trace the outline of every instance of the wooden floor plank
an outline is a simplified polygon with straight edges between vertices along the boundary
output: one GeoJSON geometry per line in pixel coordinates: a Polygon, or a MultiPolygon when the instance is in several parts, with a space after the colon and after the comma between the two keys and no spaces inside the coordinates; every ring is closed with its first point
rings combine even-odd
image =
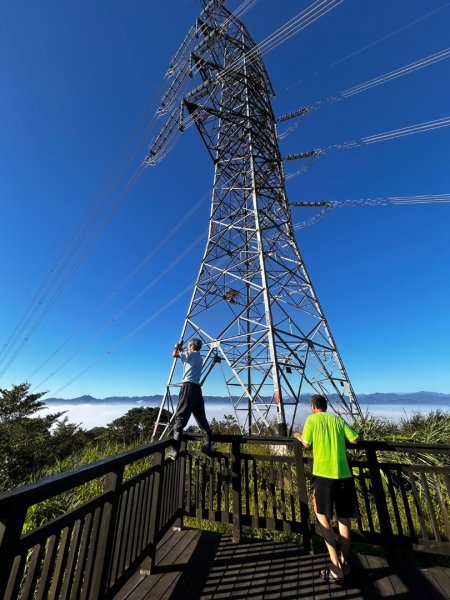
{"type": "Polygon", "coordinates": [[[440,565],[435,567],[430,567],[421,569],[424,576],[429,582],[435,588],[441,593],[442,597],[446,599],[450,599],[450,568],[441,567],[440,565]]]}
{"type": "Polygon", "coordinates": [[[294,544],[255,540],[244,540],[239,544],[233,544],[230,535],[187,529],[180,532],[170,532],[158,548],[156,566],[151,575],[144,577],[136,574],[113,600],[359,600],[379,600],[383,598],[433,600],[450,600],[449,592],[450,570],[441,567],[421,568],[412,565],[395,563],[382,557],[359,554],[353,555],[351,561],[352,571],[342,586],[321,580],[318,573],[329,564],[328,553],[312,555],[304,553],[300,547],[294,544]]]}

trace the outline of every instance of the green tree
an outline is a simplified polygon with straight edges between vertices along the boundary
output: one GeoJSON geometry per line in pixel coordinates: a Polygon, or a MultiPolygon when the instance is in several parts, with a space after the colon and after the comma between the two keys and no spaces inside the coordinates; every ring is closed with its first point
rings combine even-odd
{"type": "Polygon", "coordinates": [[[64,417],[56,423],[52,430],[51,440],[55,459],[61,460],[72,454],[80,451],[88,444],[91,439],[89,433],[82,429],[80,425],[69,422],[68,417],[64,417]]]}
{"type": "Polygon", "coordinates": [[[14,385],[12,390],[0,389],[0,423],[30,417],[45,407],[45,402],[39,399],[47,392],[33,394],[29,394],[30,384],[25,383],[18,385],[14,385]]]}
{"type": "Polygon", "coordinates": [[[12,390],[0,389],[0,492],[15,487],[28,481],[36,471],[53,462],[57,456],[55,440],[52,431],[63,412],[48,414],[43,417],[36,416],[36,413],[45,407],[45,403],[40,399],[45,393],[29,394],[30,384],[25,383],[13,386],[12,390]]]}
{"type": "MultiPolygon", "coordinates": [[[[134,444],[136,443],[150,441],[154,425],[158,416],[159,408],[144,407],[132,408],[123,416],[116,419],[107,425],[105,435],[108,440],[115,441],[124,444],[134,444]]],[[[164,409],[162,416],[165,421],[170,417],[170,413],[164,409]]]]}
{"type": "Polygon", "coordinates": [[[222,420],[217,421],[214,417],[210,424],[213,433],[220,434],[235,435],[239,435],[241,432],[239,425],[236,419],[233,415],[229,414],[225,414],[222,420]]]}

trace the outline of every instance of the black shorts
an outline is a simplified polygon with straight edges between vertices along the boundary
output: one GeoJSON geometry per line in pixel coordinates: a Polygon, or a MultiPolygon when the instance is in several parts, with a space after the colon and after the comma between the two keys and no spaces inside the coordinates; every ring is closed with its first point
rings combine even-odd
{"type": "Polygon", "coordinates": [[[311,486],[314,511],[319,514],[323,514],[327,516],[331,519],[333,516],[333,508],[336,508],[336,516],[339,518],[360,518],[354,482],[352,477],[343,479],[333,479],[317,476],[313,476],[311,486]]]}

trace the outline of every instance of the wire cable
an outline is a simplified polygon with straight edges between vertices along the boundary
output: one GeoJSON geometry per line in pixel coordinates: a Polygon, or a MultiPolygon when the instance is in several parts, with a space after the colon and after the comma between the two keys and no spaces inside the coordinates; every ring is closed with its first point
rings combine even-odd
{"type": "Polygon", "coordinates": [[[58,394],[99,363],[104,360],[112,354],[128,341],[136,335],[162,314],[192,289],[195,282],[190,284],[177,295],[160,308],[128,334],[108,350],[100,355],[82,371],[68,382],[54,392],[51,392],[55,395],[58,394]]]}
{"type": "MultiPolygon", "coordinates": [[[[450,117],[443,117],[443,118],[401,128],[394,130],[373,135],[354,140],[349,141],[339,144],[335,144],[324,148],[311,151],[306,154],[314,154],[314,156],[320,156],[333,151],[344,150],[398,138],[434,130],[450,126],[450,117]]],[[[287,161],[300,159],[304,157],[306,153],[302,152],[285,156],[283,160],[287,161]]]]}
{"type": "Polygon", "coordinates": [[[375,207],[393,205],[411,205],[434,204],[446,204],[450,203],[450,193],[443,194],[433,194],[410,196],[397,196],[370,198],[350,199],[339,201],[296,202],[289,202],[290,207],[321,208],[320,212],[314,216],[305,220],[293,225],[294,229],[298,229],[308,227],[316,223],[333,209],[338,208],[366,206],[370,206],[375,207]]]}
{"type": "MultiPolygon", "coordinates": [[[[450,57],[450,48],[438,52],[414,62],[382,75],[368,81],[342,91],[337,94],[316,102],[313,105],[302,108],[292,113],[292,118],[301,118],[311,114],[311,112],[319,109],[326,105],[331,104],[371,89],[403,76],[408,75],[423,68],[427,67],[450,57]]],[[[278,139],[284,139],[297,128],[303,121],[299,121],[278,135],[278,139]]],[[[289,115],[281,119],[284,121],[288,120],[289,115]]]]}
{"type": "MultiPolygon", "coordinates": [[[[218,84],[228,75],[230,74],[245,62],[250,63],[259,58],[260,54],[265,54],[280,45],[305,28],[313,23],[333,9],[340,5],[344,0],[316,0],[306,9],[302,11],[262,41],[251,48],[241,56],[217,74],[209,83],[215,85],[213,90],[217,89],[218,84]]],[[[172,131],[167,139],[167,146],[156,151],[152,156],[152,164],[156,164],[166,157],[175,144],[178,132],[172,131]],[[170,139],[170,147],[168,142],[170,139]]],[[[195,112],[184,121],[184,130],[192,126],[199,117],[199,113],[195,112]]],[[[195,75],[201,69],[198,67],[191,75],[195,75]]],[[[209,95],[215,92],[210,91],[209,95]]],[[[201,110],[200,106],[197,110],[201,110]]]]}
{"type": "Polygon", "coordinates": [[[314,72],[311,76],[304,78],[292,84],[286,88],[286,92],[311,78],[315,77],[327,69],[332,68],[360,54],[405,30],[426,19],[436,14],[446,8],[450,6],[450,2],[447,2],[441,6],[435,9],[397,29],[367,45],[357,50],[334,62],[327,67],[314,72]]]}

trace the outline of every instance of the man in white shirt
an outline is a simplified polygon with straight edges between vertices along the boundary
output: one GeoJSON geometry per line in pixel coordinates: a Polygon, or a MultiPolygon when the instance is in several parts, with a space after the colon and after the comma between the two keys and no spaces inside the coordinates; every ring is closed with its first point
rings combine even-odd
{"type": "Polygon", "coordinates": [[[201,340],[197,338],[193,338],[188,343],[188,350],[184,352],[179,344],[175,346],[172,356],[181,359],[184,368],[181,390],[180,390],[174,425],[174,451],[169,457],[174,460],[177,458],[180,447],[183,430],[192,414],[194,416],[200,428],[202,429],[205,443],[201,450],[208,454],[211,450],[211,430],[208,422],[206,418],[204,402],[200,383],[203,360],[200,354],[200,350],[202,346],[201,340]]]}

